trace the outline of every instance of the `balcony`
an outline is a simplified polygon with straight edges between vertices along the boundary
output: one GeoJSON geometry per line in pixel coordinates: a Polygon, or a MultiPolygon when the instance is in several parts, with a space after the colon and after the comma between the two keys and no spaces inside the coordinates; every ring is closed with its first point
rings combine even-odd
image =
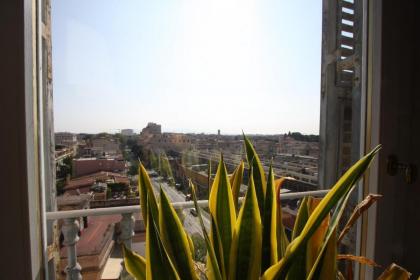
{"type": "MultiPolygon", "coordinates": [[[[66,279],[71,280],[77,280],[82,279],[82,268],[79,263],[77,258],[76,245],[79,240],[78,231],[79,233],[80,226],[78,221],[82,217],[102,216],[121,215],[120,224],[120,232],[115,241],[118,244],[124,244],[131,249],[132,245],[132,240],[134,233],[134,225],[135,223],[134,214],[139,213],[141,210],[139,205],[134,206],[129,206],[76,210],[51,212],[47,212],[46,216],[47,220],[51,221],[62,220],[63,224],[61,230],[64,237],[63,244],[66,248],[67,254],[67,265],[65,269],[66,275],[66,279]]],[[[317,190],[319,191],[314,191],[287,193],[281,195],[280,199],[283,201],[302,198],[306,196],[310,196],[321,197],[325,196],[328,190],[317,190]]],[[[193,208],[195,204],[191,201],[186,202],[174,202],[172,204],[175,209],[186,209],[193,208]]],[[[208,207],[208,200],[199,200],[197,204],[201,207],[208,207]]],[[[123,268],[120,276],[122,277],[127,274],[123,268]]],[[[240,201],[244,200],[240,197],[240,201]]]]}

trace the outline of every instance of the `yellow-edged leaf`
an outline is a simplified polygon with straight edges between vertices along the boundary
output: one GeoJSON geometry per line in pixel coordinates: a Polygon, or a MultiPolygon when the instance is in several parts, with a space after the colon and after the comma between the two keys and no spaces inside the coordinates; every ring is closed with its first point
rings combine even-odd
{"type": "MultiPolygon", "coordinates": [[[[263,231],[262,236],[262,244],[261,267],[261,271],[265,271],[269,267],[274,264],[278,261],[277,226],[278,222],[277,217],[277,207],[276,192],[275,187],[273,170],[270,164],[269,172],[267,180],[267,184],[265,200],[264,205],[265,209],[264,210],[262,224],[263,231]]],[[[282,224],[282,221],[279,222],[282,224]]]]}
{"type": "MultiPolygon", "coordinates": [[[[229,263],[229,255],[232,239],[234,227],[236,220],[236,212],[233,200],[232,192],[226,168],[222,156],[212,186],[209,201],[210,214],[214,217],[216,227],[212,226],[210,239],[215,247],[216,248],[217,245],[214,234],[216,229],[218,230],[221,242],[223,254],[223,266],[221,266],[223,272],[223,267],[227,270],[229,263]]],[[[217,249],[215,249],[217,256],[219,256],[217,253],[217,249]]],[[[225,271],[225,275],[227,275],[227,271],[225,271]]]]}
{"type": "Polygon", "coordinates": [[[250,171],[250,173],[252,169],[252,174],[255,186],[256,194],[258,202],[260,213],[262,217],[264,208],[264,203],[266,188],[266,182],[265,173],[262,165],[258,155],[255,150],[250,140],[244,134],[244,140],[248,163],[250,171]]]}
{"type": "Polygon", "coordinates": [[[235,227],[234,235],[232,243],[230,256],[229,277],[228,279],[249,279],[251,280],[259,278],[261,269],[261,256],[262,234],[261,220],[259,210],[254,183],[251,174],[249,185],[245,199],[240,211],[235,227]]]}
{"type": "Polygon", "coordinates": [[[336,230],[334,230],[332,234],[332,236],[328,241],[325,251],[323,253],[320,269],[319,275],[320,276],[315,279],[323,279],[327,280],[329,279],[333,280],[336,279],[337,265],[337,237],[336,230]]]}
{"type": "Polygon", "coordinates": [[[148,222],[146,228],[146,280],[180,280],[180,278],[173,263],[172,262],[162,242],[158,229],[158,217],[154,215],[148,202],[147,220],[148,222]]]}
{"type": "Polygon", "coordinates": [[[148,209],[148,203],[149,203],[154,215],[154,216],[158,217],[158,208],[155,196],[153,190],[152,184],[147,172],[142,163],[139,164],[138,185],[140,197],[140,204],[142,212],[144,224],[147,225],[148,209]]]}
{"type": "MultiPolygon", "coordinates": [[[[213,215],[210,212],[211,222],[211,231],[212,245],[213,245],[216,258],[218,264],[222,279],[227,279],[227,268],[224,261],[225,260],[222,242],[221,239],[219,230],[215,219],[213,215]]],[[[209,271],[208,279],[212,279],[212,271],[209,271]]],[[[212,260],[207,260],[210,261],[212,260]]]]}
{"type": "Polygon", "coordinates": [[[138,280],[146,280],[146,262],[144,258],[133,251],[129,250],[123,243],[122,247],[123,251],[124,263],[126,269],[129,274],[134,277],[138,280]]]}
{"type": "MultiPolygon", "coordinates": [[[[305,261],[307,275],[309,274],[318,257],[319,252],[322,246],[328,229],[329,223],[329,215],[327,215],[310,238],[307,243],[306,254],[306,263],[305,261]]],[[[316,207],[317,207],[321,200],[320,198],[309,197],[307,202],[308,206],[309,217],[313,212],[316,207]]]]}
{"type": "MultiPolygon", "coordinates": [[[[198,206],[196,192],[195,193],[195,187],[190,180],[191,190],[195,208],[197,212],[197,216],[199,220],[202,230],[207,250],[207,278],[210,280],[219,280],[226,279],[221,276],[224,275],[220,269],[219,266],[214,248],[211,242],[203,221],[200,207],[198,206]]],[[[213,222],[213,216],[212,219],[213,222]]]]}
{"type": "Polygon", "coordinates": [[[172,262],[176,268],[179,276],[182,279],[198,279],[194,269],[193,258],[191,251],[191,247],[189,243],[188,237],[176,212],[170,203],[162,187],[160,193],[159,217],[160,237],[161,235],[162,242],[172,262]]]}
{"type": "Polygon", "coordinates": [[[190,235],[188,235],[188,234],[185,230],[185,233],[188,239],[189,248],[191,253],[192,258],[195,259],[195,249],[194,244],[190,235]]]}
{"type": "Polygon", "coordinates": [[[299,209],[297,214],[292,233],[292,240],[294,240],[300,234],[304,227],[306,223],[309,216],[308,203],[308,201],[309,197],[305,197],[301,200],[299,209]]]}
{"type": "MultiPolygon", "coordinates": [[[[302,279],[306,279],[306,246],[301,248],[299,252],[297,253],[295,258],[291,266],[287,275],[287,280],[302,279]]],[[[301,200],[299,209],[297,214],[292,233],[292,241],[300,234],[306,223],[309,216],[308,203],[309,197],[305,197],[301,200]]]]}
{"type": "Polygon", "coordinates": [[[232,194],[235,207],[236,211],[239,211],[238,205],[238,201],[240,189],[242,183],[244,170],[244,163],[242,160],[235,170],[230,179],[230,181],[232,189],[232,194]]]}
{"type": "MultiPolygon", "coordinates": [[[[332,218],[333,222],[332,224],[336,224],[341,216],[350,193],[354,186],[369,166],[381,146],[378,146],[352,166],[340,179],[322,200],[308,219],[308,220],[300,235],[295,238],[289,245],[285,255],[278,263],[270,267],[263,275],[262,279],[284,279],[286,276],[289,269],[297,254],[302,248],[306,247],[307,242],[325,218],[334,207],[337,206],[332,218]]],[[[327,243],[330,236],[334,225],[330,229],[326,241],[327,243]]]]}
{"type": "Polygon", "coordinates": [[[278,259],[281,259],[284,255],[289,244],[289,241],[285,231],[285,228],[283,222],[282,215],[283,217],[280,195],[281,197],[281,188],[284,182],[285,182],[285,178],[284,177],[275,181],[275,197],[277,205],[276,206],[277,215],[276,216],[276,222],[277,226],[276,230],[277,238],[277,251],[278,259]]]}

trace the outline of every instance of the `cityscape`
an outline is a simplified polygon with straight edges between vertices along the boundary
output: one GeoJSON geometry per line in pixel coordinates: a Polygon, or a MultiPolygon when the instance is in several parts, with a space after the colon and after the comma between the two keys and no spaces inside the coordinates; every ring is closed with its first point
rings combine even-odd
{"type": "MultiPolygon", "coordinates": [[[[190,180],[197,188],[199,200],[207,200],[219,161],[222,154],[229,174],[233,173],[236,166],[242,161],[246,162],[243,135],[225,135],[218,129],[214,134],[194,133],[177,133],[163,132],[161,124],[150,122],[138,134],[132,129],[122,129],[116,134],[104,133],[94,134],[62,132],[55,132],[56,188],[56,198],[58,211],[89,209],[139,205],[138,170],[140,162],[144,165],[151,179],[155,193],[158,197],[160,188],[165,191],[171,202],[182,202],[191,200],[190,180]]],[[[254,144],[266,173],[271,163],[276,178],[287,177],[280,193],[318,190],[318,167],[319,139],[317,135],[306,135],[295,131],[274,135],[247,135],[254,144]]],[[[99,275],[110,274],[120,277],[121,272],[115,272],[115,267],[120,267],[121,257],[120,247],[115,244],[121,231],[121,215],[80,217],[80,238],[77,244],[78,261],[83,268],[84,279],[98,279],[99,275]]],[[[204,261],[206,253],[202,231],[194,209],[186,208],[177,212],[186,230],[194,242],[197,259],[204,261]]],[[[134,234],[132,241],[132,248],[141,255],[145,255],[145,226],[141,215],[135,213],[134,234]]],[[[297,213],[298,200],[287,200],[283,207],[283,221],[290,235],[297,213]]],[[[66,251],[63,245],[64,236],[60,240],[61,272],[67,265],[66,251]]],[[[240,196],[244,196],[247,190],[248,168],[245,164],[244,180],[240,190],[240,196]]],[[[202,209],[204,226],[209,229],[211,221],[207,209],[202,209]]]]}

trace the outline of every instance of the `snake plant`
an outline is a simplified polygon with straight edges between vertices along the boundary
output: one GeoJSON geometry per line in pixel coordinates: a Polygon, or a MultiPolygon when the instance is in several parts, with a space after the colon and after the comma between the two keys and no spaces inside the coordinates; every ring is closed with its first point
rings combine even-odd
{"type": "MultiPolygon", "coordinates": [[[[371,163],[381,147],[377,147],[353,165],[330,190],[323,199],[306,197],[301,201],[290,241],[287,236],[282,221],[282,211],[280,201],[280,189],[284,179],[275,180],[272,167],[265,173],[259,157],[249,139],[244,136],[245,147],[249,171],[248,189],[241,204],[239,200],[239,188],[242,182],[245,166],[242,161],[232,175],[228,173],[222,156],[211,189],[209,200],[209,208],[211,223],[209,233],[205,228],[197,201],[195,187],[191,183],[191,191],[207,250],[205,270],[201,272],[193,258],[194,254],[193,242],[183,227],[165,192],[161,189],[159,202],[154,194],[151,182],[143,165],[139,165],[139,187],[141,210],[146,227],[146,254],[145,258],[124,247],[124,257],[126,270],[137,279],[209,279],[213,280],[250,279],[262,279],[266,280],[277,279],[343,279],[345,274],[337,270],[337,263],[341,258],[370,265],[376,265],[371,261],[359,256],[338,255],[338,245],[339,223],[351,193],[357,183],[371,163]]],[[[405,270],[395,265],[384,272],[380,279],[408,279],[409,275],[405,270]]]]}

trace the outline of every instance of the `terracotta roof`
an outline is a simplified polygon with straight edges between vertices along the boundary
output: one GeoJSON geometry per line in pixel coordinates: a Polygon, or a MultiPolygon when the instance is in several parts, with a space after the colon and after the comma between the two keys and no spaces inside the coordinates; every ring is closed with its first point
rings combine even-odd
{"type": "Polygon", "coordinates": [[[76,189],[84,187],[91,186],[96,182],[94,181],[104,181],[110,179],[114,179],[116,183],[124,183],[129,184],[129,179],[124,175],[118,173],[101,171],[92,174],[83,176],[76,178],[71,179],[65,186],[64,189],[67,190],[76,189]]]}

